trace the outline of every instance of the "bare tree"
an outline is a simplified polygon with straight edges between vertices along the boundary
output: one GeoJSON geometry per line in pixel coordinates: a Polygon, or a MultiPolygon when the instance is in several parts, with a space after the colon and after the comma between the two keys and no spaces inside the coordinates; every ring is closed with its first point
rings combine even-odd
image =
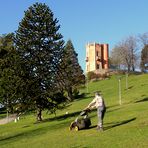
{"type": "Polygon", "coordinates": [[[141,55],[140,58],[140,63],[139,61],[141,70],[143,73],[146,69],[145,65],[148,61],[147,60],[148,53],[147,55],[148,41],[148,32],[144,32],[146,33],[140,34],[138,35],[139,47],[139,49],[141,49],[140,53],[138,54],[141,55]]]}
{"type": "Polygon", "coordinates": [[[127,48],[129,56],[131,57],[129,57],[130,59],[132,71],[135,71],[135,68],[137,56],[138,47],[137,49],[137,38],[134,36],[130,36],[125,40],[125,44],[127,48]]]}
{"type": "Polygon", "coordinates": [[[148,45],[145,45],[141,52],[141,58],[140,67],[142,72],[145,72],[148,68],[148,45]]]}
{"type": "Polygon", "coordinates": [[[148,45],[148,32],[146,32],[144,33],[139,35],[139,39],[143,46],[148,45]]]}
{"type": "Polygon", "coordinates": [[[120,42],[114,47],[116,48],[113,48],[111,56],[112,62],[116,63],[115,62],[115,61],[117,62],[118,60],[118,65],[126,67],[128,71],[133,70],[131,71],[135,71],[136,62],[137,58],[137,50],[138,52],[137,43],[137,38],[134,36],[130,36],[126,38],[120,42]]]}
{"type": "Polygon", "coordinates": [[[111,52],[110,61],[111,66],[114,68],[120,69],[122,61],[121,58],[122,57],[121,54],[121,50],[119,49],[121,49],[117,44],[112,50],[111,52]]]}

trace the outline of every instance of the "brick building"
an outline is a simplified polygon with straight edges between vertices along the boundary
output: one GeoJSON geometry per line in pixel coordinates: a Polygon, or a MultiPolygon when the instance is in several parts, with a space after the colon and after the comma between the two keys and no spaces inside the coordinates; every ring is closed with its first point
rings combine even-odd
{"type": "Polygon", "coordinates": [[[103,73],[108,71],[109,65],[109,61],[108,63],[109,57],[109,45],[107,44],[90,43],[89,43],[86,46],[86,73],[91,72],[89,71],[93,71],[97,73],[103,73]]]}

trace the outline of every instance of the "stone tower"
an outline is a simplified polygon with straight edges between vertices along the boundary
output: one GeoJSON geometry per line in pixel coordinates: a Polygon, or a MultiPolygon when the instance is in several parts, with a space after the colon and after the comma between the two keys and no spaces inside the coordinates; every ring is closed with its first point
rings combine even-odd
{"type": "Polygon", "coordinates": [[[86,46],[86,73],[91,72],[89,71],[93,71],[97,73],[103,73],[107,71],[108,71],[109,66],[108,61],[109,57],[108,59],[109,55],[108,48],[109,47],[108,44],[104,44],[92,43],[88,43],[86,46]]]}

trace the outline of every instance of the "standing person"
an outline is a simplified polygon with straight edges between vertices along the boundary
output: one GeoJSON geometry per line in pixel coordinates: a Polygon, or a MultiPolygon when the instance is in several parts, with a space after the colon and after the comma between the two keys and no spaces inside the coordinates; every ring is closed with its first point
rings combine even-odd
{"type": "Polygon", "coordinates": [[[86,107],[90,109],[95,107],[96,109],[97,107],[97,111],[98,121],[97,130],[103,130],[103,120],[106,110],[105,103],[103,98],[98,91],[97,93],[96,91],[95,96],[95,97],[92,101],[92,102],[86,107]]]}

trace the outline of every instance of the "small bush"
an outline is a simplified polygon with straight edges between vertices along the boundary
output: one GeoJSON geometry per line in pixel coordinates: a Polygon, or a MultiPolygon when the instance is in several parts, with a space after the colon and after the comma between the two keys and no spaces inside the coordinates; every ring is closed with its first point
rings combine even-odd
{"type": "Polygon", "coordinates": [[[89,81],[91,80],[92,81],[101,80],[105,79],[109,77],[109,74],[107,73],[101,73],[103,74],[99,73],[97,74],[94,72],[88,72],[87,77],[89,81]]]}
{"type": "Polygon", "coordinates": [[[93,72],[88,72],[87,76],[88,80],[96,79],[97,78],[97,74],[93,72]]]}

